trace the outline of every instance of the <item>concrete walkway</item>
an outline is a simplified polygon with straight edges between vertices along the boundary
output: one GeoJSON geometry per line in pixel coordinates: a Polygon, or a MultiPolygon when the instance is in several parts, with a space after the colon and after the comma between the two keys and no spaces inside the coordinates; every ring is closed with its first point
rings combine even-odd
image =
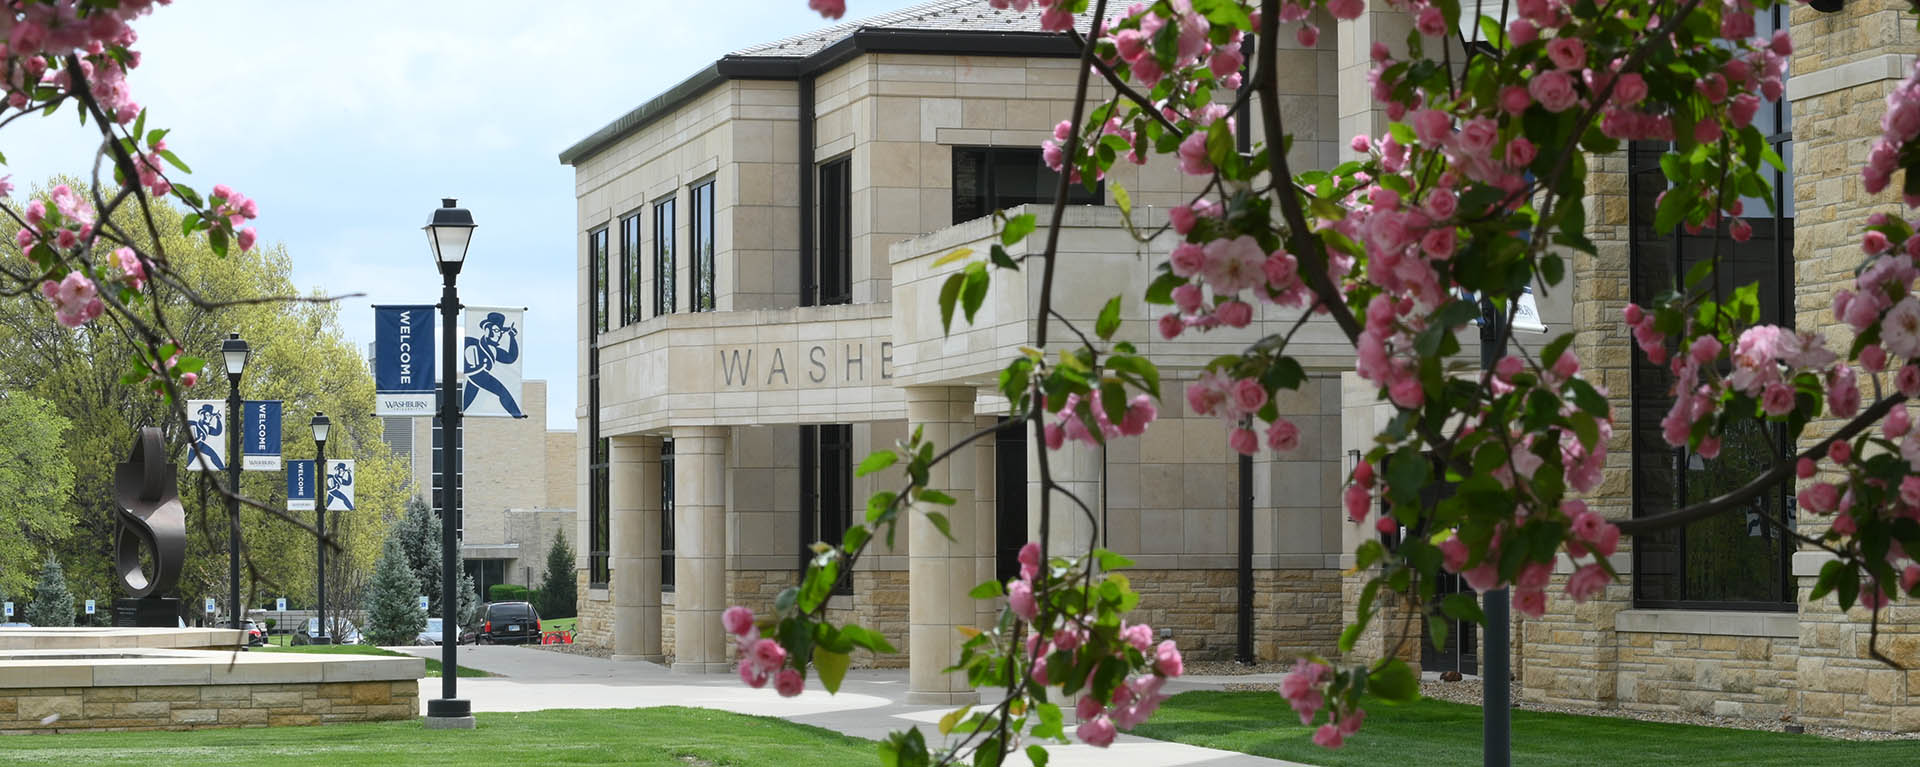
{"type": "MultiPolygon", "coordinates": [[[[501,675],[497,677],[458,679],[458,695],[471,701],[475,712],[506,712],[554,709],[637,708],[672,705],[708,708],[743,714],[776,717],[868,739],[882,739],[890,732],[920,724],[931,745],[940,741],[935,724],[951,707],[906,704],[906,670],[851,670],[839,693],[831,696],[812,679],[805,692],[793,698],[782,698],[771,689],[751,690],[732,675],[679,675],[657,664],[609,660],[524,647],[497,646],[459,647],[460,664],[501,675]]],[[[1048,744],[1052,764],[1064,767],[1106,767],[1119,765],[1153,767],[1304,767],[1294,763],[1122,734],[1108,750],[1076,743],[1068,746],[1048,744]]],[[[1226,682],[1267,681],[1262,676],[1186,677],[1168,686],[1169,693],[1197,689],[1217,689],[1226,682]]],[[[442,696],[442,679],[420,679],[423,714],[426,700],[442,696]]],[[[440,648],[391,648],[426,657],[439,658],[440,648]]],[[[1027,765],[1023,755],[1013,755],[1009,765],[1027,765]]]]}

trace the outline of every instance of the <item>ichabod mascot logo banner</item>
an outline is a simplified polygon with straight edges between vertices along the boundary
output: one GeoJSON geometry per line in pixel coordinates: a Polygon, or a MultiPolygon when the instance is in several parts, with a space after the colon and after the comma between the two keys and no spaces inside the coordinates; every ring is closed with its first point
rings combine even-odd
{"type": "Polygon", "coordinates": [[[374,306],[376,312],[374,357],[376,392],[375,415],[431,415],[435,409],[435,378],[434,307],[430,305],[374,306]]]}
{"type": "Polygon", "coordinates": [[[245,401],[244,406],[244,429],[242,436],[243,469],[249,471],[276,471],[280,469],[281,457],[282,401],[245,401]]]}
{"type": "Polygon", "coordinates": [[[465,336],[462,353],[464,381],[462,412],[467,417],[479,416],[525,418],[520,403],[522,392],[522,348],[519,336],[524,309],[481,307],[469,307],[465,313],[465,336]]]}
{"type": "Polygon", "coordinates": [[[189,400],[187,404],[187,416],[191,430],[189,470],[198,471],[227,471],[227,429],[231,427],[228,421],[224,400],[189,400]]]}
{"type": "Polygon", "coordinates": [[[292,511],[306,511],[315,509],[317,480],[314,475],[314,460],[292,460],[287,463],[287,510],[292,511]]]}
{"type": "Polygon", "coordinates": [[[355,509],[355,462],[351,460],[329,460],[327,474],[322,479],[325,495],[325,509],[331,511],[351,511],[355,509]]]}

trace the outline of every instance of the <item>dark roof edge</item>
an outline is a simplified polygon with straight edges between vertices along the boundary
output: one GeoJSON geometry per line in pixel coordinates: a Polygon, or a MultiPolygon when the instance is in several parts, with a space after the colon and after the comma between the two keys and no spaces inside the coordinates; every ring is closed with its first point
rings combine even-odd
{"type": "Polygon", "coordinates": [[[1013,32],[964,32],[906,29],[861,29],[823,49],[806,57],[726,56],[559,153],[560,164],[576,165],[723,83],[733,79],[793,80],[823,72],[867,53],[897,53],[1066,58],[1080,54],[1069,36],[1057,33],[1013,32]]]}

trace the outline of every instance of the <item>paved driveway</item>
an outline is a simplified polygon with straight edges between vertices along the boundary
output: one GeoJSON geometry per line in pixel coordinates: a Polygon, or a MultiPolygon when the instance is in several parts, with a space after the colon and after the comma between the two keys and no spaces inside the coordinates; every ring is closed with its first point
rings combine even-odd
{"type": "MultiPolygon", "coordinates": [[[[460,663],[501,676],[458,679],[458,695],[471,701],[475,712],[502,712],[550,709],[637,708],[672,705],[701,707],[752,715],[772,716],[876,740],[893,731],[919,724],[932,740],[938,737],[933,726],[951,707],[906,705],[907,673],[903,670],[851,670],[839,694],[829,695],[812,680],[803,695],[784,699],[769,689],[749,689],[732,675],[679,675],[657,664],[610,660],[517,646],[461,646],[460,663]]],[[[1063,767],[1105,767],[1119,765],[1150,767],[1284,767],[1295,763],[1125,735],[1105,750],[1079,744],[1049,747],[1052,765],[1063,767]]],[[[426,700],[442,696],[442,679],[420,680],[423,714],[426,700]]],[[[1216,687],[1222,679],[1182,679],[1171,691],[1216,687]]],[[[427,657],[439,658],[439,648],[392,648],[427,657]]],[[[1024,757],[1017,757],[1008,764],[1025,765],[1024,757]]]]}

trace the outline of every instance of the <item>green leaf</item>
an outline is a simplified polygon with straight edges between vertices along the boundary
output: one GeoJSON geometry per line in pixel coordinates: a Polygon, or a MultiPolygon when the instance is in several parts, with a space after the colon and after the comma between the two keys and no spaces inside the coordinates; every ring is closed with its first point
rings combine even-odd
{"type": "Polygon", "coordinates": [[[857,625],[849,624],[841,628],[840,633],[842,637],[856,645],[877,654],[884,653],[893,653],[897,651],[879,632],[857,625]]]}
{"type": "Polygon", "coordinates": [[[1026,746],[1025,752],[1032,766],[1033,767],[1047,767],[1050,756],[1048,751],[1040,745],[1035,744],[1026,746]]]}
{"type": "Polygon", "coordinates": [[[965,271],[949,276],[943,283],[939,299],[943,329],[943,333],[950,333],[954,310],[962,288],[966,282],[965,271]]]}
{"type": "Polygon", "coordinates": [[[1692,198],[1683,187],[1676,186],[1668,189],[1665,196],[1660,202],[1655,214],[1655,234],[1665,234],[1671,232],[1686,216],[1692,198]]]}
{"type": "Polygon", "coordinates": [[[222,228],[216,226],[208,230],[208,237],[210,246],[222,259],[228,255],[228,237],[226,231],[222,228]]]}
{"type": "Polygon", "coordinates": [[[922,502],[930,503],[947,506],[953,506],[958,502],[953,497],[941,491],[929,488],[921,490],[916,496],[916,499],[922,502]]]}
{"type": "Polygon", "coordinates": [[[1116,207],[1120,209],[1123,214],[1131,214],[1131,198],[1125,187],[1116,181],[1108,180],[1108,186],[1116,207]]]}
{"type": "Polygon", "coordinates": [[[1368,674],[1367,681],[1368,688],[1377,697],[1391,703],[1410,703],[1419,700],[1419,681],[1407,664],[1398,658],[1393,658],[1383,663],[1368,674]]]}
{"type": "Polygon", "coordinates": [[[927,767],[930,762],[924,737],[916,727],[903,732],[891,732],[878,746],[882,767],[927,767]]]}
{"type": "Polygon", "coordinates": [[[201,220],[200,215],[193,213],[186,213],[181,220],[181,232],[183,236],[189,235],[198,228],[201,220]]]}
{"type": "Polygon", "coordinates": [[[1011,258],[1002,245],[994,244],[990,251],[990,260],[993,265],[998,268],[1013,270],[1017,271],[1019,268],[1019,264],[1011,258]]]}
{"type": "Polygon", "coordinates": [[[990,276],[984,264],[977,262],[968,265],[964,272],[965,280],[961,296],[961,302],[967,320],[971,324],[979,308],[983,305],[990,283],[990,276]]]}
{"type": "Polygon", "coordinates": [[[897,498],[897,494],[891,491],[883,491],[870,496],[866,521],[870,524],[877,522],[882,515],[889,509],[897,498]]]}
{"type": "Polygon", "coordinates": [[[1154,305],[1173,305],[1174,301],[1171,296],[1172,290],[1181,285],[1187,284],[1188,279],[1175,275],[1170,270],[1159,274],[1149,286],[1144,297],[1146,303],[1154,305]]]}
{"type": "Polygon", "coordinates": [[[162,150],[158,153],[169,163],[184,173],[192,174],[192,170],[182,161],[170,150],[162,150]]]}
{"type": "Polygon", "coordinates": [[[969,704],[944,715],[938,721],[938,731],[944,735],[951,734],[960,721],[971,711],[973,705],[969,704]]]}
{"type": "Polygon", "coordinates": [[[1441,610],[1446,616],[1457,620],[1478,623],[1484,621],[1484,614],[1474,594],[1467,593],[1454,593],[1446,596],[1442,601],[1441,610]]]}
{"type": "Polygon", "coordinates": [[[935,260],[931,266],[938,267],[957,261],[964,259],[973,254],[974,251],[970,248],[961,247],[942,256],[935,260]]]}
{"type": "Polygon", "coordinates": [[[1134,565],[1134,561],[1115,552],[1103,549],[1096,549],[1093,554],[1100,569],[1109,571],[1128,568],[1134,565]]]}
{"type": "Polygon", "coordinates": [[[858,551],[871,537],[871,533],[865,526],[856,524],[849,527],[844,536],[841,548],[848,552],[858,551]]]}
{"type": "Polygon", "coordinates": [[[1107,302],[1098,315],[1095,328],[1097,336],[1103,340],[1110,340],[1121,324],[1120,315],[1121,296],[1115,295],[1107,302]]]}
{"type": "Polygon", "coordinates": [[[896,463],[898,459],[898,454],[892,451],[876,451],[863,460],[856,470],[856,477],[863,477],[885,469],[896,463]]]}
{"type": "Polygon", "coordinates": [[[951,532],[950,526],[950,522],[944,514],[937,512],[927,512],[926,516],[946,539],[953,542],[955,539],[951,532]]]}
{"type": "Polygon", "coordinates": [[[1028,213],[1012,217],[1008,219],[1001,235],[1001,241],[1003,245],[1010,246],[1020,242],[1036,229],[1036,218],[1034,214],[1028,213]]]}
{"type": "Polygon", "coordinates": [[[990,599],[1005,595],[1004,587],[999,581],[989,580],[978,585],[969,592],[969,597],[973,599],[990,599]]]}
{"type": "Polygon", "coordinates": [[[813,653],[813,663],[823,686],[830,694],[837,693],[850,665],[850,655],[816,647],[813,653]]]}

